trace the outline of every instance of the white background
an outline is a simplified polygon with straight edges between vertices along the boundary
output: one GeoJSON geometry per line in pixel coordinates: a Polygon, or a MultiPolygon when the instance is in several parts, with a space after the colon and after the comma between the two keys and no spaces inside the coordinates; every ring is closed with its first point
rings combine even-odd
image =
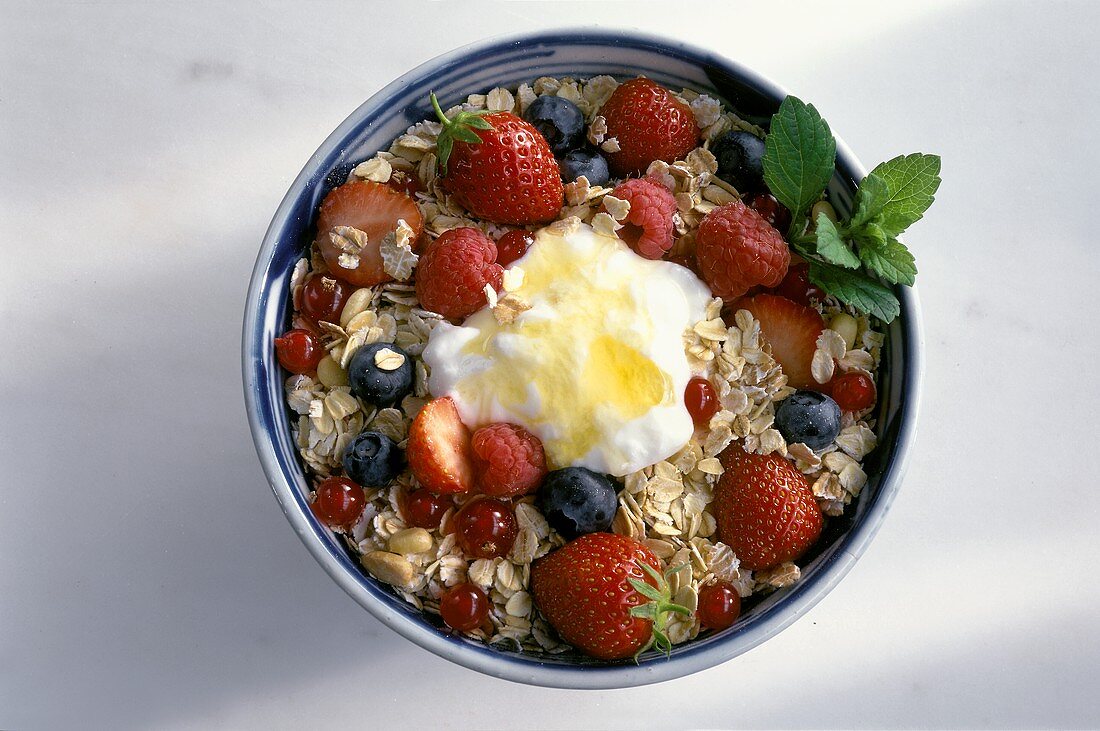
{"type": "Polygon", "coordinates": [[[438,4],[168,3],[3,3],[0,14],[0,727],[469,728],[1100,726],[1095,690],[1100,668],[1097,440],[1100,382],[1098,158],[1098,5],[1087,3],[922,2],[438,4]],[[489,35],[568,24],[633,25],[705,45],[754,67],[814,104],[868,166],[902,152],[941,153],[944,182],[934,207],[907,237],[920,265],[928,361],[919,434],[909,475],[877,540],[842,584],[793,627],[743,657],[692,677],[644,689],[602,692],[547,691],[490,679],[437,658],[385,629],[332,583],[291,532],[260,471],[246,424],[240,384],[239,337],[246,285],[263,231],[292,178],[332,128],[390,79],[440,52],[489,35]]]}

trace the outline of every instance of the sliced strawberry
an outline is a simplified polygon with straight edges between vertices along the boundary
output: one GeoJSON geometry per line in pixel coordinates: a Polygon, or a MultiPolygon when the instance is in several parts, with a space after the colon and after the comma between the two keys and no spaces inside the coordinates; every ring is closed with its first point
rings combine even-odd
{"type": "Polygon", "coordinates": [[[773,356],[780,364],[790,386],[797,388],[813,387],[817,385],[811,374],[811,363],[816,347],[816,341],[824,327],[824,321],[816,310],[796,303],[784,297],[766,294],[759,294],[754,297],[741,299],[735,304],[736,309],[747,309],[760,322],[761,332],[771,347],[773,356]]]}
{"type": "Polygon", "coordinates": [[[372,286],[392,279],[384,270],[379,245],[384,237],[395,230],[399,220],[403,220],[415,233],[414,240],[419,237],[423,227],[423,219],[414,199],[384,184],[368,181],[354,181],[333,189],[322,202],[319,213],[317,242],[326,263],[336,276],[358,286],[372,286]],[[338,226],[352,227],[366,234],[367,242],[358,253],[359,265],[353,269],[343,268],[338,261],[343,250],[332,240],[332,229],[338,226]]]}
{"type": "Polygon", "coordinates": [[[462,422],[454,402],[448,397],[434,399],[422,408],[411,425],[406,450],[407,459],[412,472],[422,486],[435,493],[450,494],[470,492],[475,483],[474,466],[470,431],[462,422]]]}

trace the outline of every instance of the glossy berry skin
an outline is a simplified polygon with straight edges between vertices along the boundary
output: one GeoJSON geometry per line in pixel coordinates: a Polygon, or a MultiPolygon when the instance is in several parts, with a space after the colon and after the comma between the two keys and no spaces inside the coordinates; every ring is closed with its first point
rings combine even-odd
{"type": "Polygon", "coordinates": [[[362,487],[346,477],[330,477],[321,482],[317,487],[311,509],[320,520],[332,529],[346,529],[355,523],[363,512],[366,502],[362,487]]]}
{"type": "Polygon", "coordinates": [[[853,371],[835,376],[830,385],[830,393],[841,410],[852,412],[860,412],[874,405],[877,395],[874,381],[866,374],[857,371],[853,371]]]}
{"type": "Polygon", "coordinates": [[[790,260],[790,249],[780,234],[756,212],[739,201],[734,201],[713,210],[705,216],[699,227],[696,237],[696,256],[700,273],[715,295],[727,299],[743,296],[751,287],[759,285],[770,287],[778,285],[786,274],[790,260]]]}
{"type": "Polygon", "coordinates": [[[841,430],[841,409],[833,399],[819,392],[808,390],[800,390],[780,402],[775,413],[775,426],[788,443],[802,443],[815,450],[821,449],[833,443],[841,430]]]}
{"type": "Polygon", "coordinates": [[[340,314],[352,290],[350,286],[340,280],[323,275],[313,274],[307,278],[301,288],[300,311],[314,322],[321,322],[338,323],[340,314]]]}
{"type": "Polygon", "coordinates": [[[547,472],[544,449],[541,440],[522,427],[506,423],[496,423],[474,431],[471,442],[477,479],[477,489],[484,494],[502,497],[514,497],[529,493],[537,489],[547,472]]]}
{"type": "Polygon", "coordinates": [[[453,505],[449,499],[434,494],[426,489],[422,488],[413,491],[404,496],[401,504],[403,517],[406,523],[412,526],[432,530],[439,527],[446,510],[453,505]]]}
{"type": "Polygon", "coordinates": [[[411,198],[421,189],[416,175],[402,170],[393,170],[390,178],[386,184],[394,190],[403,193],[411,198]]]}
{"type": "Polygon", "coordinates": [[[609,533],[592,533],[580,537],[534,562],[531,569],[531,591],[534,603],[559,634],[568,642],[592,657],[607,660],[631,657],[644,646],[652,634],[652,620],[631,616],[630,609],[648,601],[627,582],[631,578],[655,584],[635,562],[643,562],[660,571],[658,559],[641,543],[633,538],[609,533]]]}
{"type": "Polygon", "coordinates": [[[421,256],[416,273],[416,292],[422,306],[451,320],[461,320],[488,304],[484,289],[487,284],[498,290],[501,286],[503,269],[497,262],[497,247],[483,232],[470,226],[446,231],[427,247],[421,256]]]}
{"type": "Polygon", "coordinates": [[[796,560],[819,538],[823,524],[822,514],[805,477],[787,460],[774,454],[760,455],[746,453],[735,443],[718,456],[726,470],[718,481],[712,508],[716,519],[719,539],[732,548],[744,567],[754,571],[769,569],[784,562],[796,560]]]}
{"type": "Polygon", "coordinates": [[[440,598],[440,613],[443,620],[450,628],[460,631],[467,632],[477,629],[488,616],[490,609],[490,603],[484,592],[477,586],[468,582],[464,582],[444,590],[440,598]]]}
{"type": "Polygon", "coordinates": [[[391,438],[378,432],[364,431],[357,435],[348,446],[342,458],[342,464],[347,476],[362,486],[380,487],[391,483],[405,467],[405,455],[391,438]]]}
{"type": "Polygon", "coordinates": [[[741,606],[741,598],[735,587],[725,581],[718,581],[700,588],[696,616],[703,627],[717,631],[726,629],[734,624],[740,614],[741,606]]]}
{"type": "Polygon", "coordinates": [[[713,386],[707,379],[697,376],[690,379],[685,389],[684,399],[686,408],[691,416],[696,428],[704,428],[709,425],[711,419],[719,410],[721,406],[718,396],[713,386]]]}
{"type": "Polygon", "coordinates": [[[606,138],[616,138],[620,151],[607,153],[610,170],[617,177],[643,173],[654,160],[670,162],[682,159],[699,144],[699,133],[694,114],[688,106],[674,97],[670,91],[649,79],[637,78],[619,85],[599,111],[607,123],[606,138]]]}
{"type": "Polygon", "coordinates": [[[784,206],[770,193],[762,192],[753,195],[746,201],[748,206],[759,213],[761,217],[781,233],[786,233],[791,223],[791,212],[784,206]]]}
{"type": "Polygon", "coordinates": [[[273,340],[277,358],[281,366],[291,373],[300,374],[312,373],[326,353],[319,336],[305,329],[293,329],[286,332],[280,337],[273,340]]]}
{"type": "Polygon", "coordinates": [[[674,240],[674,226],[673,215],[677,209],[675,198],[665,187],[646,178],[627,179],[616,186],[611,195],[630,203],[630,209],[621,229],[616,234],[633,250],[646,259],[659,259],[672,247],[674,240]]]}
{"type": "Polygon", "coordinates": [[[576,104],[562,97],[545,95],[535,99],[523,113],[523,118],[537,129],[546,140],[553,152],[558,155],[571,151],[583,143],[585,122],[583,114],[576,104]]]}
{"type": "Polygon", "coordinates": [[[824,298],[824,292],[810,281],[808,271],[810,266],[804,262],[791,264],[783,280],[772,290],[775,294],[786,298],[801,305],[810,305],[812,300],[820,301],[824,298]]]}
{"type": "Polygon", "coordinates": [[[510,504],[493,498],[484,498],[467,504],[455,515],[454,524],[457,534],[457,542],[467,556],[475,558],[491,558],[505,556],[511,549],[518,533],[518,524],[513,510],[510,504]]]}
{"type": "MultiPolygon", "coordinates": [[[[367,403],[382,407],[392,406],[400,401],[412,391],[415,376],[413,361],[403,349],[393,343],[374,343],[358,347],[348,364],[347,372],[352,393],[367,403]],[[395,368],[384,369],[377,364],[378,353],[388,350],[402,357],[403,361],[395,368]]],[[[391,357],[387,360],[397,360],[391,357]]]]}
{"type": "Polygon", "coordinates": [[[763,169],[762,160],[765,149],[765,141],[746,131],[738,130],[723,133],[711,145],[710,150],[717,160],[718,166],[717,176],[733,185],[741,194],[764,190],[763,169]]]}
{"type": "Polygon", "coordinates": [[[584,534],[608,531],[614,519],[618,505],[616,486],[607,476],[582,467],[569,467],[547,473],[538,491],[536,505],[552,527],[569,540],[584,534]]]}
{"type": "Polygon", "coordinates": [[[528,249],[535,240],[534,233],[521,229],[506,232],[496,243],[497,251],[496,263],[502,267],[507,267],[525,255],[528,249]]]}
{"type": "Polygon", "coordinates": [[[606,186],[610,181],[610,173],[608,163],[603,156],[595,152],[587,150],[574,150],[567,153],[560,161],[560,168],[563,181],[567,183],[573,182],[582,175],[586,178],[591,186],[606,186]]]}

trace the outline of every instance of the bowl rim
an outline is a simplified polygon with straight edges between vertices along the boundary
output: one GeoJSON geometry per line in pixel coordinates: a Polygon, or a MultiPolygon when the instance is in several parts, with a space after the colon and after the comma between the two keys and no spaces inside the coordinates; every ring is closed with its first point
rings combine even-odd
{"type": "MultiPolygon", "coordinates": [[[[327,173],[318,167],[338,150],[341,142],[373,108],[414,79],[462,58],[500,50],[518,43],[541,42],[562,36],[595,44],[620,45],[624,40],[658,49],[671,48],[698,65],[711,64],[780,100],[789,92],[754,70],[715,51],[656,34],[630,29],[583,27],[558,27],[544,30],[495,36],[455,48],[421,63],[371,95],[328,135],[293,181],[270,222],[256,258],[246,296],[242,340],[243,385],[248,422],[261,466],[285,516],[314,558],[343,590],[385,625],[433,654],[490,676],[537,686],[571,689],[611,689],[638,686],[674,679],[722,664],[770,639],[805,614],[843,579],[880,529],[908,466],[920,405],[924,364],[924,338],[917,290],[912,287],[895,287],[905,317],[901,321],[905,345],[904,380],[894,458],[886,464],[876,499],[859,521],[850,527],[830,561],[780,600],[786,610],[720,642],[677,655],[666,661],[653,661],[638,665],[576,666],[544,663],[535,658],[504,654],[476,641],[456,642],[454,638],[384,605],[368,591],[365,575],[349,572],[320,534],[280,469],[275,444],[260,417],[259,403],[265,391],[255,364],[266,345],[258,339],[261,293],[268,284],[267,271],[283,230],[288,226],[297,200],[327,173]]],[[[858,180],[868,172],[836,133],[838,167],[858,180]]]]}

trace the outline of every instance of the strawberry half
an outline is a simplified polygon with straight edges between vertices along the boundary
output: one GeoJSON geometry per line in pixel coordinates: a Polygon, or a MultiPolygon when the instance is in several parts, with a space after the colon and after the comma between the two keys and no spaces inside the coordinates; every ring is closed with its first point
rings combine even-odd
{"type": "Polygon", "coordinates": [[[459,112],[453,120],[445,116],[434,94],[429,97],[443,128],[437,140],[437,153],[442,185],[464,207],[477,217],[500,224],[523,225],[549,222],[558,216],[562,206],[564,190],[557,161],[544,137],[528,122],[508,112],[459,112]]]}
{"type": "Polygon", "coordinates": [[[823,523],[822,514],[805,477],[787,460],[775,455],[746,454],[739,445],[733,444],[719,456],[726,470],[718,481],[712,508],[716,519],[720,540],[731,547],[744,567],[754,571],[768,569],[786,561],[796,560],[819,538],[823,523]]]}
{"type": "Polygon", "coordinates": [[[448,397],[433,399],[420,410],[410,427],[406,451],[408,463],[414,475],[423,487],[437,494],[469,493],[475,483],[475,475],[470,431],[461,420],[453,400],[448,397]]]}
{"type": "Polygon", "coordinates": [[[564,639],[592,657],[606,660],[636,657],[653,645],[666,652],[671,652],[671,643],[663,631],[670,611],[690,615],[690,610],[671,602],[667,576],[684,566],[672,567],[663,577],[658,570],[660,565],[655,555],[639,541],[625,536],[607,533],[592,533],[579,537],[535,562],[531,569],[531,591],[536,606],[564,639]]]}
{"type": "Polygon", "coordinates": [[[784,297],[766,294],[760,294],[736,302],[735,309],[746,309],[760,322],[761,332],[771,347],[773,357],[779,362],[790,386],[797,388],[819,388],[811,373],[811,364],[819,335],[824,328],[824,321],[818,312],[812,308],[798,304],[784,297]]]}
{"type": "Polygon", "coordinates": [[[423,227],[423,218],[414,200],[385,184],[369,181],[353,181],[335,188],[326,196],[319,209],[317,244],[328,266],[335,276],[358,286],[372,286],[392,279],[384,270],[379,247],[382,239],[396,229],[399,220],[403,220],[414,231],[414,241],[419,237],[423,227]],[[336,227],[348,227],[366,234],[366,242],[357,253],[358,263],[354,268],[346,268],[340,265],[340,257],[345,251],[332,236],[336,227]]]}

